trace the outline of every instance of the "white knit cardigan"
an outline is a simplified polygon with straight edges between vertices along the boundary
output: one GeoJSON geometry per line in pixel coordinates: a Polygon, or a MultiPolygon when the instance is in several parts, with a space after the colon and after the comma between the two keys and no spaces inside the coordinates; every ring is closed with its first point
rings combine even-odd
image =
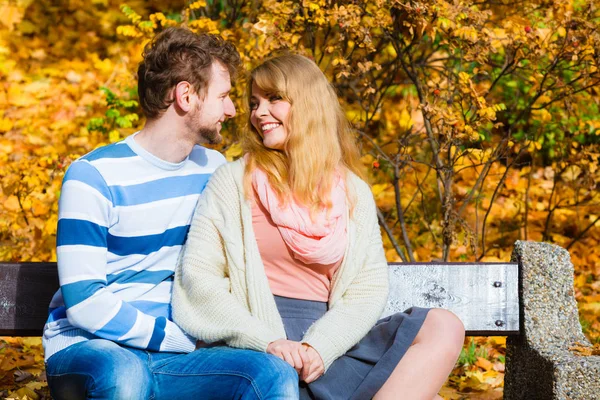
{"type": "MultiPolygon", "coordinates": [[[[287,337],[267,279],[252,227],[251,205],[244,195],[243,182],[245,162],[241,159],[235,162],[223,165],[213,174],[198,203],[182,258],[176,270],[172,301],[174,320],[190,335],[209,343],[223,341],[230,346],[265,352],[270,342],[287,337]]],[[[348,173],[347,186],[355,200],[348,224],[348,246],[342,263],[334,275],[326,314],[311,326],[302,340],[317,350],[324,362],[325,369],[354,345],[372,328],[384,309],[388,293],[388,271],[376,214],[376,207],[369,186],[354,174],[348,173]]]]}

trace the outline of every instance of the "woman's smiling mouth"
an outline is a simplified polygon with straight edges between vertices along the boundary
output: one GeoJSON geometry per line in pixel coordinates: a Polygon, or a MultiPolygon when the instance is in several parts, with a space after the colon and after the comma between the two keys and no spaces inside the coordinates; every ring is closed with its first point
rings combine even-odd
{"type": "Polygon", "coordinates": [[[261,130],[263,134],[269,133],[271,131],[277,128],[282,125],[279,123],[267,123],[261,125],[261,130]]]}

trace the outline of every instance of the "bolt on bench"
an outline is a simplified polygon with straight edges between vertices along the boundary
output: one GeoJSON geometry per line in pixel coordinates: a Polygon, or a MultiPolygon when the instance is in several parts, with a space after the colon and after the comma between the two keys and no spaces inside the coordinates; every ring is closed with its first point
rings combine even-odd
{"type": "MultiPolygon", "coordinates": [[[[570,352],[568,348],[578,343],[589,344],[581,330],[573,288],[573,269],[568,252],[560,247],[543,243],[517,241],[511,263],[438,263],[390,264],[390,294],[384,316],[415,306],[443,308],[451,310],[461,318],[469,336],[508,336],[504,398],[510,400],[580,399],[585,400],[600,399],[600,356],[581,357],[570,352]]],[[[40,336],[47,317],[48,304],[58,285],[58,276],[55,263],[0,263],[0,336],[40,336]]]]}

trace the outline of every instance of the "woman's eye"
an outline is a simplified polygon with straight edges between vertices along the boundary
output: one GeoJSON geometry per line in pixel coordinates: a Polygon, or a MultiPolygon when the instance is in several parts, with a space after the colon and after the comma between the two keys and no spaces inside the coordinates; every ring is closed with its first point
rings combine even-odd
{"type": "Polygon", "coordinates": [[[258,106],[256,103],[251,103],[250,105],[250,109],[252,110],[256,110],[258,106]]]}
{"type": "Polygon", "coordinates": [[[269,101],[272,102],[278,101],[282,99],[281,96],[277,95],[273,95],[269,97],[269,101]]]}

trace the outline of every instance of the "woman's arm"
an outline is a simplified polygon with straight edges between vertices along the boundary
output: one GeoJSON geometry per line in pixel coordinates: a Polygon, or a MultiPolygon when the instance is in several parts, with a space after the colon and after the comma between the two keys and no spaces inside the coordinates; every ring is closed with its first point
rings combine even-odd
{"type": "Polygon", "coordinates": [[[208,343],[223,341],[233,347],[251,349],[265,352],[270,342],[283,338],[272,331],[265,323],[253,316],[243,304],[245,300],[237,298],[232,292],[224,241],[214,222],[221,219],[218,205],[223,203],[222,191],[214,191],[214,185],[209,184],[202,195],[189,233],[182,260],[176,270],[172,301],[174,320],[189,334],[208,343]]]}
{"type": "MultiPolygon", "coordinates": [[[[365,255],[359,272],[350,283],[342,296],[323,317],[313,324],[304,336],[303,341],[313,347],[319,354],[324,362],[325,370],[337,359],[364,337],[374,325],[379,318],[386,304],[388,292],[388,267],[383,248],[380,231],[376,217],[375,204],[369,191],[369,204],[364,210],[364,215],[358,215],[360,211],[357,206],[355,210],[355,218],[367,218],[365,227],[368,233],[364,238],[367,243],[365,255]]],[[[359,236],[357,243],[362,241],[359,236]]]]}

